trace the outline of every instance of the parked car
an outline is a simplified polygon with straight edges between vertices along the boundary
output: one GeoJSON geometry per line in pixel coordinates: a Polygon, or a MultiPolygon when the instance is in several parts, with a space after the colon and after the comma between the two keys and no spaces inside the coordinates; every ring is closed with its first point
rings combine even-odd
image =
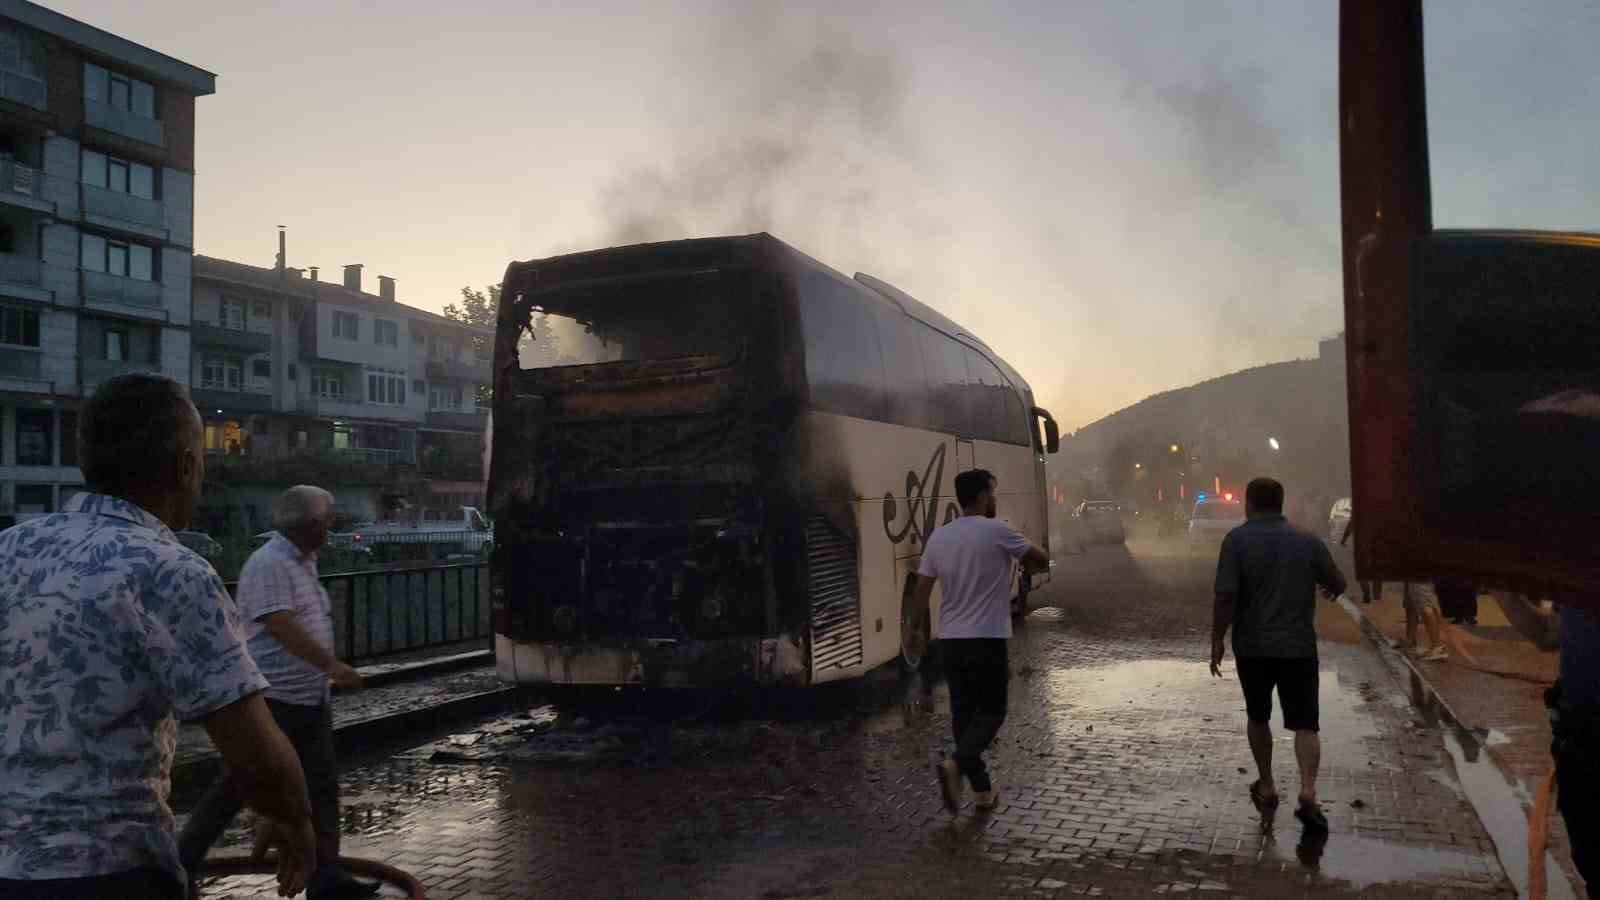
{"type": "Polygon", "coordinates": [[[1351,518],[1353,507],[1352,498],[1347,497],[1336,500],[1332,506],[1329,515],[1329,541],[1336,543],[1340,541],[1351,518]]]}
{"type": "Polygon", "coordinates": [[[1126,535],[1122,520],[1122,513],[1119,502],[1108,500],[1089,500],[1081,503],[1073,515],[1082,521],[1085,542],[1102,543],[1126,543],[1126,535]]]}
{"type": "Polygon", "coordinates": [[[221,544],[204,532],[190,530],[176,531],[175,536],[180,543],[209,560],[219,555],[223,549],[221,544]]]}
{"type": "Polygon", "coordinates": [[[1246,516],[1244,504],[1230,497],[1208,498],[1196,502],[1190,520],[1188,533],[1191,550],[1200,550],[1217,547],[1228,532],[1244,523],[1246,516]]]}

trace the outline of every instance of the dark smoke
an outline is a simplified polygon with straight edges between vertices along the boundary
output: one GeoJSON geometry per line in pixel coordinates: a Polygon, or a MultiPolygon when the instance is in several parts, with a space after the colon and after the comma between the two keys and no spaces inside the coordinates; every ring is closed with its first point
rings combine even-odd
{"type": "Polygon", "coordinates": [[[599,193],[607,228],[601,246],[767,230],[818,255],[859,245],[861,227],[884,215],[897,168],[913,162],[911,135],[903,115],[907,75],[895,52],[866,44],[840,21],[797,16],[776,3],[734,4],[704,45],[684,48],[683,82],[670,87],[675,96],[694,97],[699,108],[665,126],[668,142],[662,159],[620,174],[599,193]]]}

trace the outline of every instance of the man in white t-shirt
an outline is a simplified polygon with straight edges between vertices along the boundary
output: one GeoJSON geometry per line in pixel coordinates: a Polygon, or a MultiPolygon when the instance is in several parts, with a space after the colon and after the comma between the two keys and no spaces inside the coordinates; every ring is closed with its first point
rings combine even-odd
{"type": "Polygon", "coordinates": [[[1009,672],[1007,641],[1011,636],[1011,599],[1014,594],[1013,560],[1020,560],[1028,571],[1048,567],[1048,555],[1011,526],[995,518],[997,479],[987,470],[976,469],[957,474],[954,485],[963,515],[935,530],[926,542],[920,564],[915,598],[918,608],[926,608],[936,581],[942,588],[939,638],[951,700],[955,753],[935,766],[945,805],[953,815],[959,808],[963,775],[975,791],[975,806],[982,812],[993,808],[997,798],[982,755],[996,737],[1006,715],[1009,672]]]}

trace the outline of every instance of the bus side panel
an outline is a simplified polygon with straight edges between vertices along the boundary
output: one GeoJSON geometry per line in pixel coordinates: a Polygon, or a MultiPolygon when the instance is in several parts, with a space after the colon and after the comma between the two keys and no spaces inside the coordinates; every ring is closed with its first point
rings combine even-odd
{"type": "MultiPolygon", "coordinates": [[[[813,411],[802,416],[810,447],[800,490],[814,508],[839,510],[847,503],[857,537],[863,653],[862,669],[814,672],[815,680],[831,680],[878,666],[899,656],[901,610],[906,576],[912,572],[930,530],[958,515],[953,486],[957,468],[955,439],[944,433],[813,411]]],[[[937,601],[933,618],[937,635],[937,601]]]]}

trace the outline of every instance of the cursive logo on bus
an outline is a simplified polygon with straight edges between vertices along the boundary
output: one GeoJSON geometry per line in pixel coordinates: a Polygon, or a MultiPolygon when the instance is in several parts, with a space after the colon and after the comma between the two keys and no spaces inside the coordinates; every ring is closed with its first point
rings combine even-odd
{"type": "Polygon", "coordinates": [[[954,502],[948,505],[942,523],[938,521],[938,496],[945,464],[946,446],[940,442],[920,476],[915,470],[907,470],[903,501],[890,492],[884,495],[883,516],[885,532],[891,543],[899,544],[909,538],[914,542],[925,541],[937,524],[947,523],[959,515],[959,510],[954,502]],[[896,523],[901,517],[901,502],[904,503],[904,522],[897,528],[896,523]]]}

